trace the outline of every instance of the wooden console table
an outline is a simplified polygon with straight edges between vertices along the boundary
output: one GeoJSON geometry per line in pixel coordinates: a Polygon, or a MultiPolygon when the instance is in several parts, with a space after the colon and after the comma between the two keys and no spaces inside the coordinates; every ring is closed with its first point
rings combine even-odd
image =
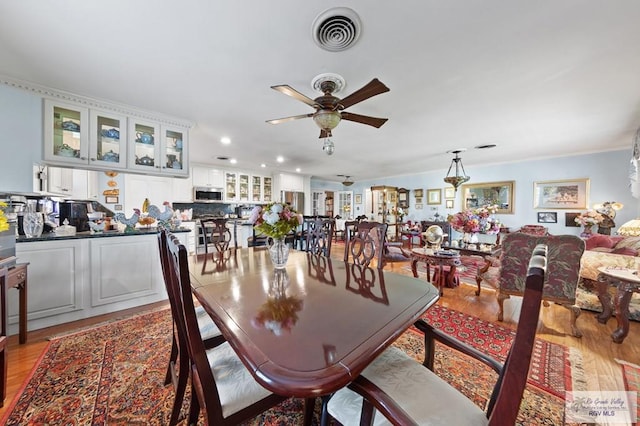
{"type": "Polygon", "coordinates": [[[7,328],[8,316],[6,300],[7,290],[10,288],[16,288],[19,292],[19,343],[24,344],[27,340],[27,271],[28,263],[20,263],[8,270],[8,276],[5,282],[5,285],[0,288],[0,309],[3,315],[0,330],[0,335],[7,335],[7,328]]]}
{"type": "Polygon", "coordinates": [[[615,303],[615,311],[618,328],[612,332],[611,337],[615,343],[622,343],[629,332],[629,304],[633,292],[640,292],[640,272],[634,269],[616,269],[605,267],[598,267],[599,274],[597,278],[597,285],[598,297],[602,305],[603,312],[596,315],[597,319],[600,323],[606,323],[612,314],[612,304],[608,289],[609,285],[617,287],[614,303],[615,303]]]}

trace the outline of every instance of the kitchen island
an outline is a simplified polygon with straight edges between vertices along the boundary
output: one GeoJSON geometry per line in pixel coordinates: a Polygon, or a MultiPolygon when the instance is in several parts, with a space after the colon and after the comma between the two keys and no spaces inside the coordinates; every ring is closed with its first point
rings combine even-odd
{"type": "MultiPolygon", "coordinates": [[[[18,263],[29,263],[28,272],[27,329],[33,330],[160,301],[167,298],[162,276],[159,258],[156,227],[128,232],[78,233],[73,236],[57,236],[53,233],[34,238],[18,237],[16,241],[16,254],[18,263]]],[[[18,292],[9,291],[7,297],[9,323],[8,332],[15,335],[18,331],[18,292]]],[[[185,243],[190,231],[187,227],[172,231],[185,243]]]]}

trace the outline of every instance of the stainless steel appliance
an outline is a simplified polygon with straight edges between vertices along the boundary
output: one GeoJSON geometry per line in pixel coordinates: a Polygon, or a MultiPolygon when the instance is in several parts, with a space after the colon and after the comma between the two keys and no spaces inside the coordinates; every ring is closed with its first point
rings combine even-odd
{"type": "Polygon", "coordinates": [[[292,209],[299,213],[304,214],[304,192],[282,191],[281,194],[281,201],[286,204],[290,205],[292,209]]]}
{"type": "Polygon", "coordinates": [[[201,187],[193,187],[193,198],[194,202],[221,202],[223,199],[223,188],[201,187]]]}
{"type": "Polygon", "coordinates": [[[76,227],[76,231],[79,232],[90,231],[88,214],[89,212],[89,203],[85,201],[65,201],[59,203],[59,222],[61,226],[66,218],[70,225],[76,227]]]}

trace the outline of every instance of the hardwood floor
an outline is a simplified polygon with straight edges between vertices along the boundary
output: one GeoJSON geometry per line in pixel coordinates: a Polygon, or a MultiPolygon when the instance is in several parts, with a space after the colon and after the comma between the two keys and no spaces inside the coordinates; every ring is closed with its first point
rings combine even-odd
{"type": "MultiPolygon", "coordinates": [[[[542,308],[539,324],[538,337],[567,346],[579,348],[583,356],[585,375],[588,385],[587,390],[624,390],[620,366],[613,360],[616,358],[640,364],[640,323],[632,320],[629,335],[621,345],[611,342],[610,334],[616,327],[616,322],[613,318],[605,325],[599,324],[591,311],[583,311],[577,322],[578,326],[583,334],[583,338],[576,338],[570,335],[570,311],[558,305],[553,304],[542,308]]],[[[167,301],[127,310],[40,330],[30,331],[28,335],[28,343],[19,345],[17,335],[10,336],[8,348],[8,370],[7,393],[4,407],[0,408],[0,418],[18,393],[47,346],[49,337],[64,332],[79,329],[130,314],[168,304],[167,301]]],[[[490,290],[483,290],[480,296],[475,296],[475,286],[463,284],[456,289],[444,289],[444,296],[437,302],[445,306],[478,317],[487,321],[496,321],[498,308],[494,292],[490,290]]],[[[517,304],[519,297],[505,301],[505,321],[499,324],[509,327],[515,327],[516,321],[512,318],[518,314],[517,304]]],[[[409,262],[388,263],[385,269],[411,276],[411,271],[404,268],[409,262]]],[[[335,244],[333,256],[341,259],[342,246],[335,244]]]]}

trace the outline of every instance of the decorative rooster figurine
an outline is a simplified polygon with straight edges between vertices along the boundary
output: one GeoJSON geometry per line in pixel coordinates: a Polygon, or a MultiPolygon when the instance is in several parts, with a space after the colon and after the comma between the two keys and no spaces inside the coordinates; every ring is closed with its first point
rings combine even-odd
{"type": "Polygon", "coordinates": [[[134,213],[131,217],[127,218],[125,217],[124,213],[116,213],[114,218],[117,222],[122,223],[126,225],[126,231],[130,231],[134,229],[135,225],[137,224],[141,214],[140,209],[134,208],[134,213]]]}
{"type": "Polygon", "coordinates": [[[159,222],[167,224],[173,216],[174,212],[170,205],[166,200],[163,204],[165,206],[165,210],[161,212],[157,206],[153,205],[148,205],[148,215],[154,218],[159,222]]]}

